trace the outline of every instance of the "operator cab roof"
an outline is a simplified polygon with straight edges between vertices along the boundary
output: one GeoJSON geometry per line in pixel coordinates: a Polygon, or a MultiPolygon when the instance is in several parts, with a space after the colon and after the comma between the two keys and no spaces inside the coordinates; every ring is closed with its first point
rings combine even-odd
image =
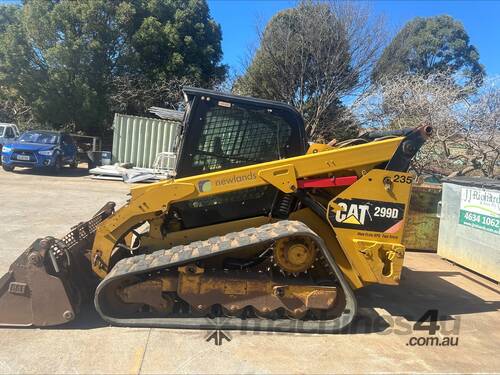
{"type": "Polygon", "coordinates": [[[263,99],[246,96],[242,96],[225,93],[207,89],[191,87],[184,87],[183,91],[186,101],[190,101],[194,97],[198,97],[203,96],[218,100],[241,104],[254,105],[260,107],[266,107],[270,109],[279,109],[284,111],[288,111],[299,117],[301,122],[303,121],[300,113],[292,106],[282,102],[263,99]]]}

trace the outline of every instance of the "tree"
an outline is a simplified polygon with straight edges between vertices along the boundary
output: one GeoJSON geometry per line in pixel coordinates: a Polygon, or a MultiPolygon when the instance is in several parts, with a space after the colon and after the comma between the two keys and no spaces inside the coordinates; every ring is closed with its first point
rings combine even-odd
{"type": "Polygon", "coordinates": [[[485,73],[484,68],[479,62],[479,54],[475,46],[470,43],[469,36],[460,22],[447,15],[426,18],[417,17],[406,24],[397,34],[392,41],[385,49],[372,74],[372,78],[374,82],[387,78],[404,74],[415,74],[428,75],[432,73],[447,73],[451,76],[458,74],[463,80],[455,82],[465,86],[470,85],[477,87],[481,85],[485,73]]]}
{"type": "Polygon", "coordinates": [[[328,143],[332,141],[341,141],[358,137],[360,129],[359,123],[351,110],[340,102],[340,99],[331,104],[318,120],[318,125],[315,130],[314,137],[315,141],[323,143],[328,143]]]}
{"type": "Polygon", "coordinates": [[[144,114],[149,106],[156,105],[175,107],[182,98],[181,86],[192,85],[212,88],[224,80],[227,72],[227,66],[219,64],[222,58],[221,41],[222,37],[219,25],[210,16],[208,6],[204,0],[171,0],[160,2],[151,2],[144,6],[131,1],[121,7],[119,18],[128,37],[128,43],[124,47],[123,56],[119,62],[119,73],[113,79],[113,92],[111,99],[113,109],[135,114],[144,114]]]}
{"type": "Polygon", "coordinates": [[[204,0],[164,0],[145,2],[130,1],[120,3],[118,19],[123,27],[126,42],[120,68],[126,72],[130,70],[134,73],[138,73],[152,80],[187,77],[194,82],[205,85],[224,78],[227,67],[219,64],[222,57],[220,27],[210,16],[208,6],[204,0]]]}
{"type": "Polygon", "coordinates": [[[368,11],[353,3],[302,1],[296,7],[279,12],[269,22],[260,35],[260,45],[245,73],[236,81],[234,90],[238,93],[287,102],[296,107],[305,119],[307,132],[313,138],[320,138],[322,134],[335,135],[335,131],[324,131],[325,127],[333,128],[344,125],[350,128],[353,121],[338,123],[330,116],[344,112],[341,99],[354,92],[367,83],[370,71],[378,56],[378,52],[383,44],[383,31],[381,19],[372,20],[368,11]]]}
{"type": "MultiPolygon", "coordinates": [[[[120,103],[118,107],[113,99],[125,81],[138,84],[127,89],[148,92],[150,88],[160,89],[169,82],[187,79],[197,85],[208,86],[224,78],[226,67],[220,64],[222,55],[220,29],[210,16],[205,0],[161,0],[155,1],[109,0],[87,0],[75,2],[70,0],[27,0],[15,12],[14,22],[7,11],[0,11],[0,97],[4,103],[24,103],[29,107],[35,121],[58,128],[72,126],[74,130],[81,130],[93,134],[101,134],[110,123],[113,110],[120,107],[130,108],[138,115],[145,110],[139,106],[140,98],[134,97],[134,104],[120,103]]],[[[156,105],[171,104],[160,101],[168,97],[160,91],[156,105]]]]}
{"type": "Polygon", "coordinates": [[[11,5],[5,5],[0,7],[0,33],[4,33],[8,26],[16,22],[18,22],[19,16],[19,9],[17,6],[11,5]]]}
{"type": "Polygon", "coordinates": [[[413,162],[412,169],[419,175],[433,174],[449,176],[471,174],[477,174],[493,178],[499,175],[500,145],[500,91],[497,78],[485,82],[474,95],[470,96],[467,88],[457,86],[447,73],[436,73],[427,75],[405,75],[382,79],[379,83],[374,85],[366,94],[355,101],[351,108],[364,128],[388,128],[392,129],[411,128],[421,124],[431,125],[434,129],[434,134],[424,145],[413,162]]]}
{"type": "MultiPolygon", "coordinates": [[[[0,122],[10,122],[20,120],[24,123],[32,124],[33,118],[31,108],[22,98],[15,98],[15,90],[6,86],[1,85],[0,88],[0,122]]],[[[19,7],[12,5],[7,5],[5,6],[0,6],[0,35],[6,32],[8,28],[20,21],[20,11],[19,7]]]]}
{"type": "Polygon", "coordinates": [[[139,76],[119,76],[114,79],[113,84],[113,90],[110,99],[111,106],[115,112],[142,115],[147,115],[147,109],[160,103],[162,106],[170,107],[175,110],[182,101],[182,88],[186,86],[190,86],[194,85],[193,81],[186,78],[151,81],[146,78],[139,76]]]}

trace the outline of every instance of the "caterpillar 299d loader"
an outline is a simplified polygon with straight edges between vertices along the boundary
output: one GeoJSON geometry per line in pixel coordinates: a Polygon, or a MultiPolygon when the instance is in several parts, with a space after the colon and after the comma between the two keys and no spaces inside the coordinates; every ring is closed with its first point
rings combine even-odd
{"type": "Polygon", "coordinates": [[[275,102],[230,95],[188,87],[184,91],[187,109],[178,140],[176,178],[131,188],[129,202],[115,211],[114,203],[107,203],[90,221],[76,225],[62,240],[51,237],[36,240],[13,264],[0,281],[0,326],[49,326],[67,323],[76,317],[82,304],[92,300],[101,317],[113,325],[211,329],[215,328],[307,332],[335,332],[347,326],[356,314],[354,290],[373,283],[394,285],[399,283],[405,250],[401,242],[413,177],[407,172],[411,160],[433,130],[427,126],[392,132],[371,132],[352,140],[334,144],[308,144],[302,118],[291,106],[275,102]]]}

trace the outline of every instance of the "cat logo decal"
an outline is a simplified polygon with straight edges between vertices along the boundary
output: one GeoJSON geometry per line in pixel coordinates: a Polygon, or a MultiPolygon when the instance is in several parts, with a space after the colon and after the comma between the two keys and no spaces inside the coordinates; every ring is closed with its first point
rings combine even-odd
{"type": "Polygon", "coordinates": [[[338,205],[340,209],[336,211],[335,216],[336,222],[341,223],[360,225],[364,225],[366,220],[372,220],[369,210],[369,205],[359,205],[354,203],[349,205],[345,202],[339,202],[338,205]]]}
{"type": "Polygon", "coordinates": [[[399,231],[402,227],[405,209],[405,205],[400,203],[379,201],[353,198],[349,199],[337,198],[328,205],[328,220],[332,227],[341,228],[366,230],[368,231],[393,233],[399,231]]]}

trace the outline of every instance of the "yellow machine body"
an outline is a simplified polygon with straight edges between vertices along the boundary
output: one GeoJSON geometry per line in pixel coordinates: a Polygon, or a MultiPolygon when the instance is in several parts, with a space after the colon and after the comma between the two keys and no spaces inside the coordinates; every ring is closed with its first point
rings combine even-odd
{"type": "MultiPolygon", "coordinates": [[[[405,173],[373,169],[373,166],[390,159],[403,139],[400,137],[341,149],[331,149],[298,157],[170,181],[131,188],[131,200],[98,227],[92,251],[93,271],[101,277],[106,277],[112,253],[117,243],[132,227],[162,215],[167,211],[171,203],[203,197],[269,184],[286,193],[295,191],[298,185],[297,179],[336,174],[340,171],[347,171],[358,174],[361,178],[351,186],[341,192],[336,198],[369,200],[380,203],[380,209],[385,208],[384,203],[397,204],[402,205],[404,216],[410,198],[411,184],[404,182],[395,182],[395,177],[400,176],[396,181],[411,181],[410,175],[405,173]]],[[[405,217],[399,219],[400,225],[389,232],[380,232],[367,229],[364,223],[357,222],[358,229],[349,229],[336,227],[337,223],[331,223],[330,233],[324,233],[323,238],[330,237],[338,244],[331,249],[332,254],[345,273],[353,287],[357,288],[369,283],[398,284],[404,258],[404,247],[401,243],[405,217]]],[[[225,223],[213,226],[212,232],[207,228],[201,228],[205,238],[234,230],[234,223],[225,223]]],[[[162,236],[157,233],[155,247],[160,248],[170,240],[171,234],[162,236]]],[[[335,204],[335,198],[328,204],[328,209],[334,212],[342,212],[342,208],[335,204]]],[[[185,237],[194,240],[191,233],[196,230],[186,230],[185,237]]],[[[254,226],[256,221],[251,220],[245,225],[254,226]]],[[[365,215],[366,223],[374,219],[365,215]]],[[[180,231],[176,236],[184,236],[184,231],[180,231]]],[[[300,215],[296,215],[297,219],[301,220],[300,215]]]]}
{"type": "MultiPolygon", "coordinates": [[[[387,140],[341,149],[322,152],[245,167],[175,180],[155,183],[148,185],[132,188],[130,201],[102,223],[97,230],[91,257],[96,260],[93,265],[94,272],[103,278],[107,273],[107,269],[112,252],[119,240],[133,227],[163,214],[167,211],[171,203],[230,192],[270,184],[287,194],[297,189],[297,179],[332,174],[339,171],[357,171],[360,176],[375,165],[387,160],[393,155],[403,138],[394,138],[387,140]]],[[[397,194],[392,196],[385,190],[383,178],[392,178],[390,172],[380,171],[378,176],[371,177],[370,190],[366,189],[367,179],[361,179],[351,187],[360,186],[352,192],[343,194],[367,198],[382,198],[407,205],[410,193],[410,185],[396,184],[397,194]],[[373,182],[373,178],[378,182],[373,182]]]]}

